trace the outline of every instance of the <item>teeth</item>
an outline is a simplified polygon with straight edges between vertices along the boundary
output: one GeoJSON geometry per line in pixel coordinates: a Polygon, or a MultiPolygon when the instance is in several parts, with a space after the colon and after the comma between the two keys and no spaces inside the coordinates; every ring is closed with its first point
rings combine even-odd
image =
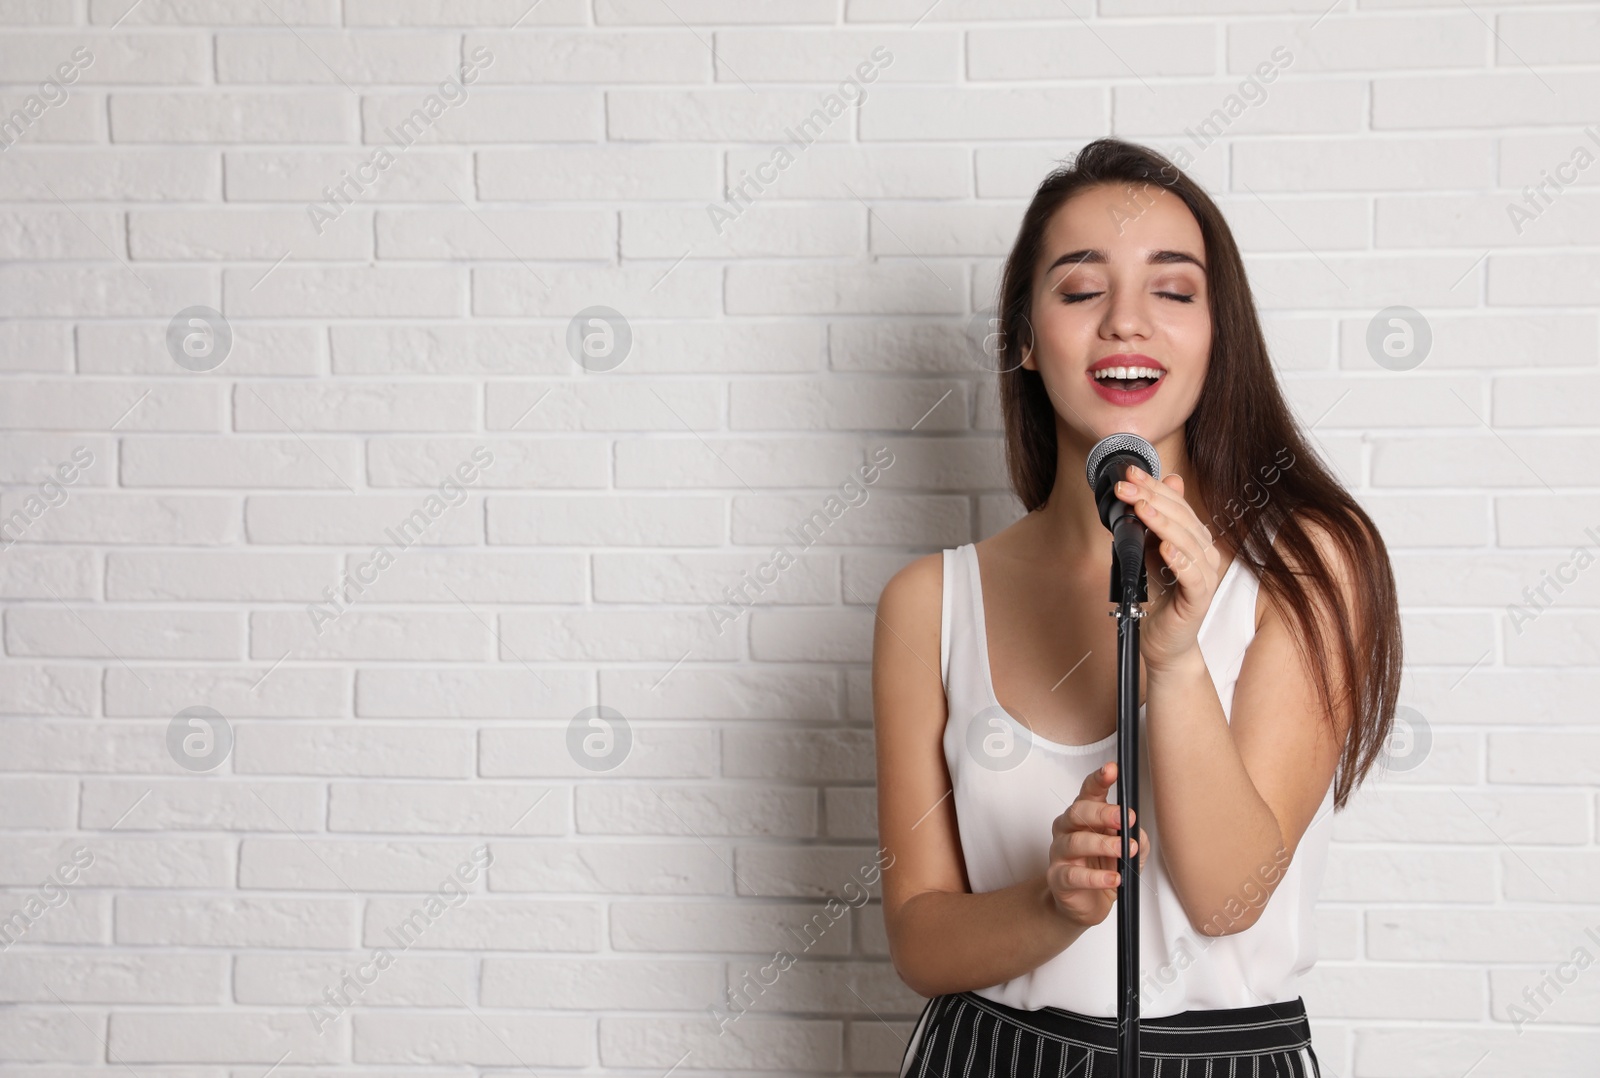
{"type": "Polygon", "coordinates": [[[1116,379],[1131,379],[1142,378],[1159,379],[1163,372],[1156,369],[1141,367],[1116,367],[1112,368],[1103,368],[1092,373],[1097,380],[1116,379]]]}

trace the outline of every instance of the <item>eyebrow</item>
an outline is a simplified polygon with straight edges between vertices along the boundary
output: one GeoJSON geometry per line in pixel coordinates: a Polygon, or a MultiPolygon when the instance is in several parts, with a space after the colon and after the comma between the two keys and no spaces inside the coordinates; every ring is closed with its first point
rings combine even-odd
{"type": "MultiPolygon", "coordinates": [[[[1047,274],[1062,265],[1068,263],[1077,264],[1090,263],[1103,264],[1109,261],[1104,251],[1090,248],[1067,253],[1058,258],[1046,269],[1047,274]]],[[[1164,249],[1150,252],[1146,259],[1147,264],[1164,264],[1189,263],[1197,266],[1204,272],[1206,268],[1198,259],[1184,251],[1164,249]]]]}

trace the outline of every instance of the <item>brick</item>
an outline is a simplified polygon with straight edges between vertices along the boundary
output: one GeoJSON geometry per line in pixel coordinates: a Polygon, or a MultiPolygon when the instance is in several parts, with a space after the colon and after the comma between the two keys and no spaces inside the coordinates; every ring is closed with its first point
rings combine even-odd
{"type": "Polygon", "coordinates": [[[595,1019],[584,1017],[449,1015],[396,1015],[378,1013],[354,1015],[354,1059],[364,1063],[411,1063],[466,1064],[514,1067],[584,1067],[595,1065],[595,1019]]]}
{"type": "Polygon", "coordinates": [[[1240,141],[1230,147],[1236,186],[1246,190],[1295,192],[1426,190],[1490,185],[1494,167],[1493,140],[1482,136],[1430,137],[1425,135],[1401,139],[1341,138],[1306,140],[1268,139],[1240,141]]]}
{"type": "Polygon", "coordinates": [[[52,93],[47,100],[34,87],[0,93],[0,144],[6,151],[27,149],[44,148],[57,144],[104,142],[106,137],[106,93],[75,87],[66,91],[65,96],[52,93]]]}
{"type": "MultiPolygon", "coordinates": [[[[360,202],[442,202],[454,204],[470,190],[472,182],[471,154],[465,150],[411,148],[384,169],[372,150],[288,150],[266,153],[245,150],[224,152],[223,161],[227,198],[231,201],[300,203],[299,212],[305,215],[313,235],[317,226],[307,203],[326,203],[336,189],[358,193],[360,202]]],[[[324,225],[329,230],[339,225],[337,221],[324,225]]]]}
{"type": "Polygon", "coordinates": [[[604,130],[600,94],[590,90],[507,90],[481,89],[475,84],[447,99],[432,92],[378,93],[362,96],[360,114],[364,142],[406,152],[412,143],[427,144],[521,142],[583,142],[600,138],[604,130]],[[429,96],[435,96],[445,103],[436,118],[430,113],[429,96]]]}
{"type": "Polygon", "coordinates": [[[176,211],[134,211],[129,214],[129,244],[134,260],[173,261],[261,260],[270,265],[290,250],[286,238],[298,246],[303,257],[364,260],[372,258],[372,212],[353,210],[342,227],[328,227],[319,235],[308,225],[308,215],[302,210],[276,209],[223,210],[209,211],[188,209],[176,211]]]}
{"type": "Polygon", "coordinates": [[[89,21],[93,24],[120,24],[131,27],[141,25],[269,25],[280,28],[284,23],[291,25],[335,25],[340,21],[338,0],[284,0],[273,4],[274,11],[244,9],[226,0],[147,0],[135,10],[124,0],[89,0],[89,21]]]}
{"type": "Polygon", "coordinates": [[[75,883],[83,887],[127,889],[154,888],[218,888],[226,885],[230,876],[231,844],[220,838],[150,838],[134,836],[43,836],[21,835],[0,838],[0,880],[6,887],[35,887],[63,862],[79,867],[75,883]],[[78,849],[87,849],[87,855],[77,854],[78,849]]]}
{"type": "Polygon", "coordinates": [[[533,8],[519,0],[345,0],[344,11],[346,25],[388,27],[396,25],[499,27],[508,30],[519,27],[584,25],[587,21],[585,0],[545,0],[533,8]]]}
{"type": "Polygon", "coordinates": [[[675,432],[716,429],[722,422],[721,388],[713,383],[673,379],[628,381],[611,384],[596,382],[568,386],[508,387],[502,392],[492,392],[487,399],[486,425],[493,429],[515,429],[519,434],[537,431],[660,430],[675,432]]]}
{"type": "Polygon", "coordinates": [[[451,316],[462,313],[466,304],[465,276],[455,268],[333,266],[301,269],[286,263],[276,268],[226,269],[223,274],[223,313],[229,316],[260,317],[279,315],[345,317],[451,316]]]}
{"type": "Polygon", "coordinates": [[[615,906],[611,922],[611,944],[617,951],[720,952],[732,951],[769,957],[774,951],[786,948],[797,954],[809,940],[808,954],[819,956],[849,953],[850,924],[847,918],[834,919],[819,903],[717,903],[671,904],[655,902],[633,902],[615,906]]]}
{"type": "Polygon", "coordinates": [[[673,786],[662,791],[653,787],[581,786],[575,792],[577,831],[590,835],[621,834],[804,837],[815,836],[817,823],[817,799],[814,791],[804,787],[737,787],[724,784],[699,787],[673,786]]]}
{"type": "Polygon", "coordinates": [[[679,209],[623,210],[621,217],[621,252],[626,258],[743,258],[852,255],[866,250],[866,211],[858,206],[832,206],[810,207],[763,206],[729,219],[720,203],[716,209],[679,209]]]}
{"type": "Polygon", "coordinates": [[[110,128],[114,143],[348,142],[354,140],[358,131],[356,100],[341,90],[320,92],[306,91],[287,93],[214,92],[181,94],[116,92],[110,96],[110,128]]]}
{"type": "Polygon", "coordinates": [[[1580,101],[1600,93],[1600,75],[1586,72],[1551,72],[1540,74],[1519,70],[1458,75],[1431,75],[1425,78],[1400,76],[1373,79],[1371,89],[1371,121],[1374,131],[1453,128],[1479,128],[1565,124],[1582,125],[1593,121],[1580,101]]]}
{"type": "Polygon", "coordinates": [[[610,85],[633,82],[664,83],[705,83],[712,80],[712,50],[690,35],[625,32],[597,32],[565,33],[547,31],[535,33],[466,34],[463,52],[470,57],[478,47],[491,50],[495,59],[480,73],[480,83],[585,83],[610,85]]]}
{"type": "Polygon", "coordinates": [[[93,264],[31,265],[19,263],[0,266],[0,316],[96,318],[101,317],[151,317],[167,319],[189,305],[202,304],[216,307],[219,300],[213,278],[202,270],[184,267],[144,267],[137,272],[123,264],[93,264]]]}
{"type": "Polygon", "coordinates": [[[74,22],[76,5],[72,0],[3,0],[0,4],[0,21],[7,25],[49,25],[70,24],[74,22]]]}
{"type": "Polygon", "coordinates": [[[66,324],[10,322],[0,327],[0,368],[10,372],[28,371],[57,374],[67,373],[72,368],[72,328],[66,324]]]}
{"type": "Polygon", "coordinates": [[[294,439],[268,439],[223,443],[213,450],[197,454],[193,439],[150,437],[125,442],[123,454],[123,485],[130,487],[275,487],[326,488],[343,487],[340,476],[360,473],[360,447],[354,444],[320,446],[314,451],[302,441],[294,439]]]}
{"type": "Polygon", "coordinates": [[[519,786],[473,784],[420,783],[332,783],[329,790],[328,821],[329,831],[384,833],[403,831],[415,834],[468,834],[564,835],[570,833],[568,797],[549,788],[538,791],[519,786]]]}
{"type": "Polygon", "coordinates": [[[8,800],[0,803],[0,824],[9,830],[69,830],[77,819],[77,794],[75,782],[62,778],[10,778],[8,784],[14,796],[8,800]]]}
{"type": "Polygon", "coordinates": [[[938,269],[913,261],[908,266],[881,262],[873,266],[831,265],[814,267],[800,264],[766,265],[758,263],[729,266],[725,302],[729,314],[951,314],[963,309],[963,272],[959,266],[946,264],[938,269]]]}
{"type": "Polygon", "coordinates": [[[1588,253],[1542,253],[1536,254],[1515,253],[1491,255],[1487,262],[1487,297],[1489,305],[1583,305],[1591,303],[1600,292],[1600,256],[1588,253]]]}
{"type": "MultiPolygon", "coordinates": [[[[567,726],[532,729],[486,728],[480,734],[480,773],[487,777],[547,777],[590,778],[596,772],[580,763],[581,748],[575,753],[568,745],[570,721],[567,726]]],[[[716,771],[716,740],[712,731],[629,726],[630,745],[627,754],[604,773],[619,778],[660,777],[711,777],[716,771]]]]}
{"type": "Polygon", "coordinates": [[[505,496],[489,498],[488,534],[490,543],[631,546],[715,546],[721,543],[726,532],[722,502],[715,498],[676,498],[637,496],[610,496],[598,498],[546,496],[535,500],[505,496]]]}
{"type": "MultiPolygon", "coordinates": [[[[366,717],[462,716],[468,714],[483,718],[542,717],[567,719],[590,703],[589,681],[576,671],[545,667],[536,670],[519,664],[517,669],[464,669],[409,667],[394,669],[379,667],[358,671],[356,681],[356,714],[366,717]]],[[[424,745],[417,750],[418,758],[426,761],[434,750],[424,745]]],[[[472,749],[456,750],[470,767],[472,749]]],[[[461,763],[451,764],[451,777],[462,775],[461,763]]],[[[459,735],[466,736],[471,732],[462,728],[459,735]]],[[[438,768],[436,760],[428,766],[438,768]]]]}
{"type": "Polygon", "coordinates": [[[718,81],[825,83],[846,94],[872,93],[871,85],[878,82],[933,82],[954,80],[960,69],[961,42],[958,35],[950,32],[893,32],[881,28],[868,31],[836,30],[719,30],[715,35],[718,81]],[[852,78],[856,85],[844,86],[852,78]]]}
{"type": "Polygon", "coordinates": [[[298,948],[328,950],[353,948],[359,924],[359,903],[351,897],[281,898],[239,895],[223,897],[118,895],[116,902],[115,936],[118,944],[250,948],[292,945],[298,948]]]}
{"type": "Polygon", "coordinates": [[[795,199],[960,198],[971,193],[967,153],[955,147],[875,145],[864,146],[811,143],[800,153],[789,147],[793,163],[779,169],[773,148],[728,150],[722,196],[754,175],[762,185],[759,199],[795,199]]]}
{"type": "Polygon", "coordinates": [[[413,945],[426,950],[468,950],[589,952],[598,951],[602,928],[601,907],[593,902],[505,899],[470,893],[467,899],[434,914],[431,920],[416,917],[423,904],[420,896],[371,899],[367,904],[363,943],[368,946],[393,946],[395,941],[389,930],[416,936],[419,926],[423,933],[413,945]]]}
{"type": "Polygon", "coordinates": [[[110,956],[54,952],[47,954],[10,954],[3,963],[4,979],[0,983],[0,998],[9,1003],[198,1004],[218,1005],[224,1003],[227,990],[227,961],[224,956],[170,954],[110,956]]]}
{"type": "Polygon", "coordinates": [[[176,612],[102,608],[80,610],[38,607],[12,610],[6,624],[6,644],[10,654],[40,656],[89,656],[106,658],[225,660],[237,657],[244,641],[244,626],[234,612],[176,612]]]}
{"type": "Polygon", "coordinates": [[[87,1063],[98,1062],[104,1058],[107,1015],[103,1012],[91,1011],[86,1019],[82,1012],[75,1016],[68,1011],[58,1015],[35,1011],[9,1010],[0,1020],[0,1032],[7,1044],[19,1046],[11,1053],[21,1061],[74,1062],[87,1063]]]}
{"type": "Polygon", "coordinates": [[[1487,25],[1468,12],[1384,18],[1382,34],[1370,34],[1370,27],[1355,19],[1315,19],[1287,23],[1275,20],[1240,21],[1227,27],[1228,71],[1246,75],[1282,46],[1292,54],[1290,69],[1295,75],[1422,68],[1481,68],[1491,31],[1487,25]]]}
{"type": "Polygon", "coordinates": [[[145,1010],[113,1013],[105,1051],[127,1063],[167,1063],[198,1059],[224,1063],[272,1064],[286,1050],[305,1063],[331,1063],[348,1056],[347,1037],[342,1031],[320,1037],[303,1014],[284,1011],[244,1011],[229,1009],[208,1013],[205,1021],[196,1022],[194,1012],[145,1010]]]}
{"type": "Polygon", "coordinates": [[[717,965],[709,962],[623,959],[577,961],[557,958],[491,957],[483,961],[482,995],[485,1006],[551,1009],[604,1009],[689,1010],[717,998],[717,965]]]}
{"type": "MultiPolygon", "coordinates": [[[[570,842],[522,845],[501,852],[491,870],[491,889],[500,892],[535,892],[591,894],[730,894],[729,851],[716,849],[712,844],[690,841],[681,844],[656,841],[645,843],[610,841],[583,847],[570,842]]],[[[543,949],[566,949],[554,944],[543,949]]]]}
{"type": "MultiPolygon", "coordinates": [[[[1600,340],[1593,315],[1550,312],[1531,318],[1516,313],[1470,312],[1431,312],[1428,322],[1433,341],[1432,351],[1424,361],[1427,369],[1574,367],[1591,367],[1600,362],[1600,340]]],[[[1339,350],[1341,367],[1377,369],[1365,342],[1368,318],[1345,318],[1339,323],[1339,350]]],[[[1493,393],[1504,395],[1508,380],[1494,384],[1493,393]]]]}
{"type": "Polygon", "coordinates": [[[323,723],[305,725],[284,723],[246,724],[236,728],[237,755],[233,764],[236,772],[256,774],[318,774],[339,776],[461,778],[471,773],[473,748],[469,731],[434,727],[323,723]]]}
{"type": "Polygon", "coordinates": [[[537,199],[566,200],[596,199],[643,200],[712,198],[716,185],[718,154],[711,147],[605,145],[601,146],[551,146],[533,150],[491,147],[477,152],[478,198],[487,201],[537,199]]]}
{"type": "Polygon", "coordinates": [[[348,85],[370,83],[407,83],[417,81],[418,73],[432,73],[441,79],[454,74],[459,62],[459,38],[443,34],[378,34],[320,31],[218,33],[215,45],[217,81],[221,83],[348,85]]]}
{"type": "Polygon", "coordinates": [[[82,823],[88,827],[129,831],[202,830],[300,831],[320,829],[322,818],[322,789],[313,783],[257,783],[243,782],[209,783],[198,789],[179,783],[112,779],[84,781],[82,800],[82,823]]]}
{"type": "MultiPolygon", "coordinates": [[[[77,326],[77,369],[80,373],[170,375],[177,367],[165,339],[166,324],[87,323],[77,326]]],[[[226,359],[227,369],[234,373],[289,375],[313,375],[325,370],[326,358],[325,333],[308,326],[287,326],[267,324],[229,323],[234,338],[226,359]]]]}
{"type": "Polygon", "coordinates": [[[305,611],[257,611],[250,615],[250,646],[253,657],[270,660],[289,652],[308,660],[365,660],[394,659],[425,662],[482,661],[489,656],[493,634],[471,611],[379,612],[364,613],[358,610],[341,612],[331,621],[314,623],[305,611]]]}
{"type": "Polygon", "coordinates": [[[64,210],[0,210],[0,253],[15,261],[42,261],[46,259],[84,259],[125,258],[127,252],[123,237],[122,214],[107,210],[68,211],[64,210]]]}
{"type": "Polygon", "coordinates": [[[463,957],[439,958],[410,955],[378,971],[365,956],[329,956],[242,954],[234,959],[233,982],[237,1002],[244,1004],[308,1007],[308,1001],[325,1001],[325,992],[345,993],[359,1000],[359,1005],[382,1007],[451,1007],[470,995],[474,978],[470,960],[463,957]],[[373,983],[361,984],[361,977],[370,977],[373,983]]]}
{"type": "Polygon", "coordinates": [[[794,0],[778,9],[746,4],[733,0],[685,0],[674,5],[676,11],[668,12],[648,0],[597,0],[595,7],[596,22],[602,25],[664,25],[668,26],[731,23],[832,24],[836,17],[836,5],[829,0],[794,0]]]}
{"type": "Polygon", "coordinates": [[[1087,88],[933,90],[885,87],[869,95],[861,106],[860,137],[864,141],[955,139],[1057,139],[1088,134],[1104,129],[1108,115],[1108,97],[1101,89],[1087,88]]]}
{"type": "Polygon", "coordinates": [[[153,664],[140,668],[137,679],[128,671],[119,667],[107,671],[105,679],[105,715],[117,717],[155,717],[165,722],[199,696],[226,716],[325,718],[343,713],[350,680],[345,672],[324,668],[259,668],[235,662],[226,665],[165,667],[153,664]]]}
{"type": "Polygon", "coordinates": [[[1092,28],[1085,24],[1046,28],[981,28],[968,31],[967,77],[972,80],[1006,82],[1070,79],[1124,79],[1130,72],[1121,57],[1136,56],[1138,76],[1194,76],[1215,74],[1216,34],[1198,33],[1195,23],[1145,23],[1137,25],[1108,25],[1092,28]]]}
{"type": "Polygon", "coordinates": [[[600,268],[574,267],[557,271],[547,266],[541,270],[525,265],[479,267],[472,270],[472,310],[474,315],[571,318],[591,305],[609,306],[628,319],[670,315],[707,317],[719,313],[720,277],[714,268],[663,261],[658,264],[600,268]]]}
{"type": "Polygon", "coordinates": [[[607,211],[459,209],[378,211],[376,228],[378,257],[386,259],[445,260],[517,260],[608,259],[617,246],[613,216],[607,211]]]}
{"type": "Polygon", "coordinates": [[[191,599],[220,600],[315,600],[327,581],[338,577],[339,561],[333,554],[266,554],[259,552],[219,552],[168,554],[152,552],[131,552],[110,554],[106,559],[105,598],[114,600],[191,599]]]}
{"type": "Polygon", "coordinates": [[[208,80],[210,61],[209,42],[204,34],[189,32],[148,32],[112,34],[63,34],[45,33],[15,34],[0,44],[0,61],[14,82],[37,82],[52,78],[71,86],[97,84],[198,84],[208,80]],[[77,69],[69,75],[62,75],[61,66],[77,69]]]}

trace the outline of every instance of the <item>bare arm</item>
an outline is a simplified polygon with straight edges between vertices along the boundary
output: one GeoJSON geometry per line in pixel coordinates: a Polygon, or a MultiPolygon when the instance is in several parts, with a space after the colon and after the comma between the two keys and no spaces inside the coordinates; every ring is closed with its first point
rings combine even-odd
{"type": "MultiPolygon", "coordinates": [[[[1055,834],[1039,836],[1053,850],[1048,872],[1000,890],[970,894],[961,852],[951,785],[941,746],[948,708],[939,671],[942,562],[935,554],[908,565],[886,586],[878,607],[873,666],[880,842],[892,856],[883,871],[883,905],[892,961],[903,982],[926,998],[995,985],[1031,971],[1063,951],[1097,920],[1071,912],[1087,890],[1096,892],[1084,904],[1108,910],[1103,891],[1116,885],[1093,859],[1067,855],[1109,848],[1114,865],[1117,838],[1085,828],[1071,835],[1064,823],[1069,814],[1085,818],[1097,812],[1093,797],[1075,803],[1057,822],[1055,834]]],[[[1101,789],[1097,810],[1113,816],[1101,789]]]]}
{"type": "MultiPolygon", "coordinates": [[[[1231,719],[1225,714],[1198,646],[1189,646],[1148,663],[1145,689],[1149,720],[1149,752],[1157,814],[1163,822],[1165,861],[1175,889],[1194,928],[1207,935],[1227,935],[1252,927],[1282,879],[1333,778],[1351,716],[1347,708],[1337,708],[1334,723],[1326,722],[1313,671],[1300,656],[1292,627],[1274,605],[1268,602],[1247,651],[1234,692],[1231,719]]],[[[1162,502],[1166,517],[1143,515],[1160,535],[1178,546],[1174,567],[1181,585],[1202,594],[1215,594],[1218,559],[1202,523],[1183,520],[1181,503],[1168,494],[1162,502]]],[[[1350,571],[1324,536],[1314,531],[1340,582],[1347,610],[1356,607],[1350,571]]],[[[1174,477],[1161,482],[1181,497],[1182,482],[1174,477]]],[[[1320,605],[1315,613],[1326,626],[1335,615],[1320,605]]],[[[1143,490],[1162,500],[1164,492],[1149,480],[1143,490]]],[[[1335,669],[1335,685],[1346,683],[1346,671],[1335,669]]]]}
{"type": "Polygon", "coordinates": [[[1279,819],[1257,786],[1224,711],[1204,661],[1196,652],[1190,660],[1168,669],[1147,672],[1148,738],[1154,800],[1164,834],[1164,859],[1175,890],[1195,928],[1206,935],[1223,935],[1249,928],[1265,906],[1265,896],[1287,867],[1293,851],[1285,847],[1279,819]]]}

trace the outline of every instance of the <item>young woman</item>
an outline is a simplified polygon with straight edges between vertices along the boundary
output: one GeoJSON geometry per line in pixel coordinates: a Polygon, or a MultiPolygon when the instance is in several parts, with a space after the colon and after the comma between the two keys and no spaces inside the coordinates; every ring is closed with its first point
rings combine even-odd
{"type": "Polygon", "coordinates": [[[894,855],[882,878],[891,959],[906,984],[928,1000],[904,1057],[902,1075],[1115,1075],[1117,802],[1114,619],[1107,616],[1111,547],[1084,474],[1087,451],[1110,433],[1137,433],[1158,449],[1163,479],[1140,473],[1115,491],[1149,527],[1150,602],[1141,625],[1141,802],[1134,822],[1140,895],[1141,1074],[1179,1078],[1320,1076],[1298,980],[1315,963],[1314,911],[1333,811],[1343,807],[1379,757],[1392,723],[1402,661],[1397,601],[1386,549],[1375,527],[1298,431],[1273,373],[1237,246],[1218,208],[1198,186],[1158,153],[1102,138],[1041,183],[1002,274],[999,390],[1011,484],[1028,514],[993,537],[913,561],[889,582],[880,599],[873,671],[881,843],[894,855]]]}

